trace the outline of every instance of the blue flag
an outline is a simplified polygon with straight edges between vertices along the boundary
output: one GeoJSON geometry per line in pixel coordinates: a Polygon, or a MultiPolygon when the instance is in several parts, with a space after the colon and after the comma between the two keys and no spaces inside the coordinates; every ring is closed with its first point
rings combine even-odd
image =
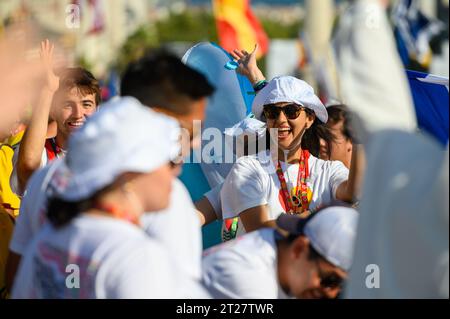
{"type": "Polygon", "coordinates": [[[417,0],[400,0],[394,9],[392,15],[392,19],[395,27],[394,31],[398,49],[401,58],[406,68],[412,68],[423,70],[428,70],[432,59],[432,51],[430,45],[431,40],[445,30],[445,26],[441,21],[427,17],[419,9],[419,5],[417,0]]]}
{"type": "Polygon", "coordinates": [[[449,79],[424,73],[412,71],[407,71],[410,86],[414,102],[419,128],[425,130],[436,138],[440,142],[444,145],[448,145],[449,135],[449,79]]]}

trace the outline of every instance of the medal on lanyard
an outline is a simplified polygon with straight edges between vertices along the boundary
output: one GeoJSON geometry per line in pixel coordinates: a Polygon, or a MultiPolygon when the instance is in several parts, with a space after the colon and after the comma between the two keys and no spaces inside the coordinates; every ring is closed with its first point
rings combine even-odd
{"type": "Polygon", "coordinates": [[[297,185],[295,193],[291,198],[288,188],[279,160],[276,170],[277,175],[280,182],[282,195],[288,214],[299,214],[304,212],[308,210],[309,204],[307,188],[307,180],[309,173],[308,162],[309,156],[309,152],[304,149],[301,153],[299,165],[299,170],[297,178],[297,185]]]}

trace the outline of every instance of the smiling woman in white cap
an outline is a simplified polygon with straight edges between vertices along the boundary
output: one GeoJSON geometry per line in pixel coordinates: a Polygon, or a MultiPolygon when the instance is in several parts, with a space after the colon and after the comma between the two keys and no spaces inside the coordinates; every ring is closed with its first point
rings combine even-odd
{"type": "Polygon", "coordinates": [[[358,214],[354,209],[340,206],[334,206],[323,209],[305,220],[298,216],[282,214],[277,221],[277,226],[289,235],[284,236],[277,230],[270,228],[266,228],[247,234],[236,240],[211,248],[204,253],[203,266],[203,284],[214,298],[255,299],[314,298],[336,298],[340,292],[343,282],[347,277],[347,273],[352,263],[353,249],[357,228],[358,214]]]}
{"type": "MultiPolygon", "coordinates": [[[[320,160],[316,157],[320,146],[320,140],[316,131],[317,127],[326,123],[328,119],[327,110],[315,93],[312,87],[303,81],[291,76],[279,76],[270,81],[258,81],[255,85],[256,96],[252,106],[253,113],[257,119],[265,122],[271,139],[276,146],[255,155],[240,158],[234,166],[225,181],[221,193],[221,206],[224,219],[240,217],[238,235],[266,226],[274,226],[275,219],[282,213],[308,215],[335,200],[350,202],[354,200],[361,173],[359,161],[352,161],[350,172],[341,162],[320,160]]],[[[258,76],[252,77],[244,65],[251,55],[254,59],[254,53],[242,53],[238,61],[241,67],[237,70],[248,76],[254,84],[258,76]]],[[[257,68],[255,61],[253,68],[257,68]]]]}
{"type": "Polygon", "coordinates": [[[160,245],[146,235],[137,225],[140,217],[144,212],[160,210],[168,206],[173,175],[170,163],[179,151],[179,125],[164,115],[158,115],[132,98],[122,98],[105,105],[102,110],[90,118],[86,125],[73,135],[69,141],[69,153],[56,169],[51,184],[53,196],[48,205],[48,218],[50,222],[38,234],[25,253],[12,292],[13,298],[172,298],[175,292],[176,273],[168,255],[160,245]],[[133,139],[129,139],[130,129],[135,133],[133,139]]]}

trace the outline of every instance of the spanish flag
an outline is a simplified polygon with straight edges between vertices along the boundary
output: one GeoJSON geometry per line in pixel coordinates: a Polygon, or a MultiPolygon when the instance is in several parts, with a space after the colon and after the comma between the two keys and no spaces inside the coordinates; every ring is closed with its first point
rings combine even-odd
{"type": "Polygon", "coordinates": [[[252,51],[256,43],[259,43],[258,58],[259,58],[268,52],[269,40],[261,25],[251,10],[250,0],[213,0],[213,9],[216,22],[220,44],[225,50],[230,51],[236,49],[252,51]]]}

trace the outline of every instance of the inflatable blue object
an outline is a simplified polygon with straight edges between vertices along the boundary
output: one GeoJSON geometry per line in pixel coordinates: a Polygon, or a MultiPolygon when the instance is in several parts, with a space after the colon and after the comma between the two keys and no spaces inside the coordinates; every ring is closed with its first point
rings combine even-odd
{"type": "MultiPolygon", "coordinates": [[[[217,128],[220,132],[224,142],[224,129],[231,127],[249,115],[254,96],[254,91],[252,85],[247,79],[236,72],[237,65],[226,51],[214,43],[202,42],[189,49],[182,59],[184,63],[205,75],[216,90],[214,94],[209,100],[206,111],[206,118],[202,126],[202,132],[209,128],[217,128]]],[[[183,172],[180,178],[188,189],[194,201],[198,200],[209,190],[217,185],[222,183],[232,167],[232,163],[222,163],[223,156],[214,153],[206,154],[212,162],[211,164],[204,163],[205,153],[202,159],[198,158],[201,152],[195,153],[200,164],[192,163],[186,163],[183,167],[183,172]]],[[[204,244],[205,248],[220,242],[220,222],[204,228],[204,244]]],[[[202,141],[202,149],[210,140],[202,141]]],[[[226,152],[223,146],[222,155],[226,152]]]]}
{"type": "Polygon", "coordinates": [[[449,91],[448,87],[449,83],[447,78],[440,77],[429,74],[412,71],[407,71],[410,86],[414,102],[419,128],[423,129],[436,138],[442,145],[447,146],[449,139],[449,91]]]}

